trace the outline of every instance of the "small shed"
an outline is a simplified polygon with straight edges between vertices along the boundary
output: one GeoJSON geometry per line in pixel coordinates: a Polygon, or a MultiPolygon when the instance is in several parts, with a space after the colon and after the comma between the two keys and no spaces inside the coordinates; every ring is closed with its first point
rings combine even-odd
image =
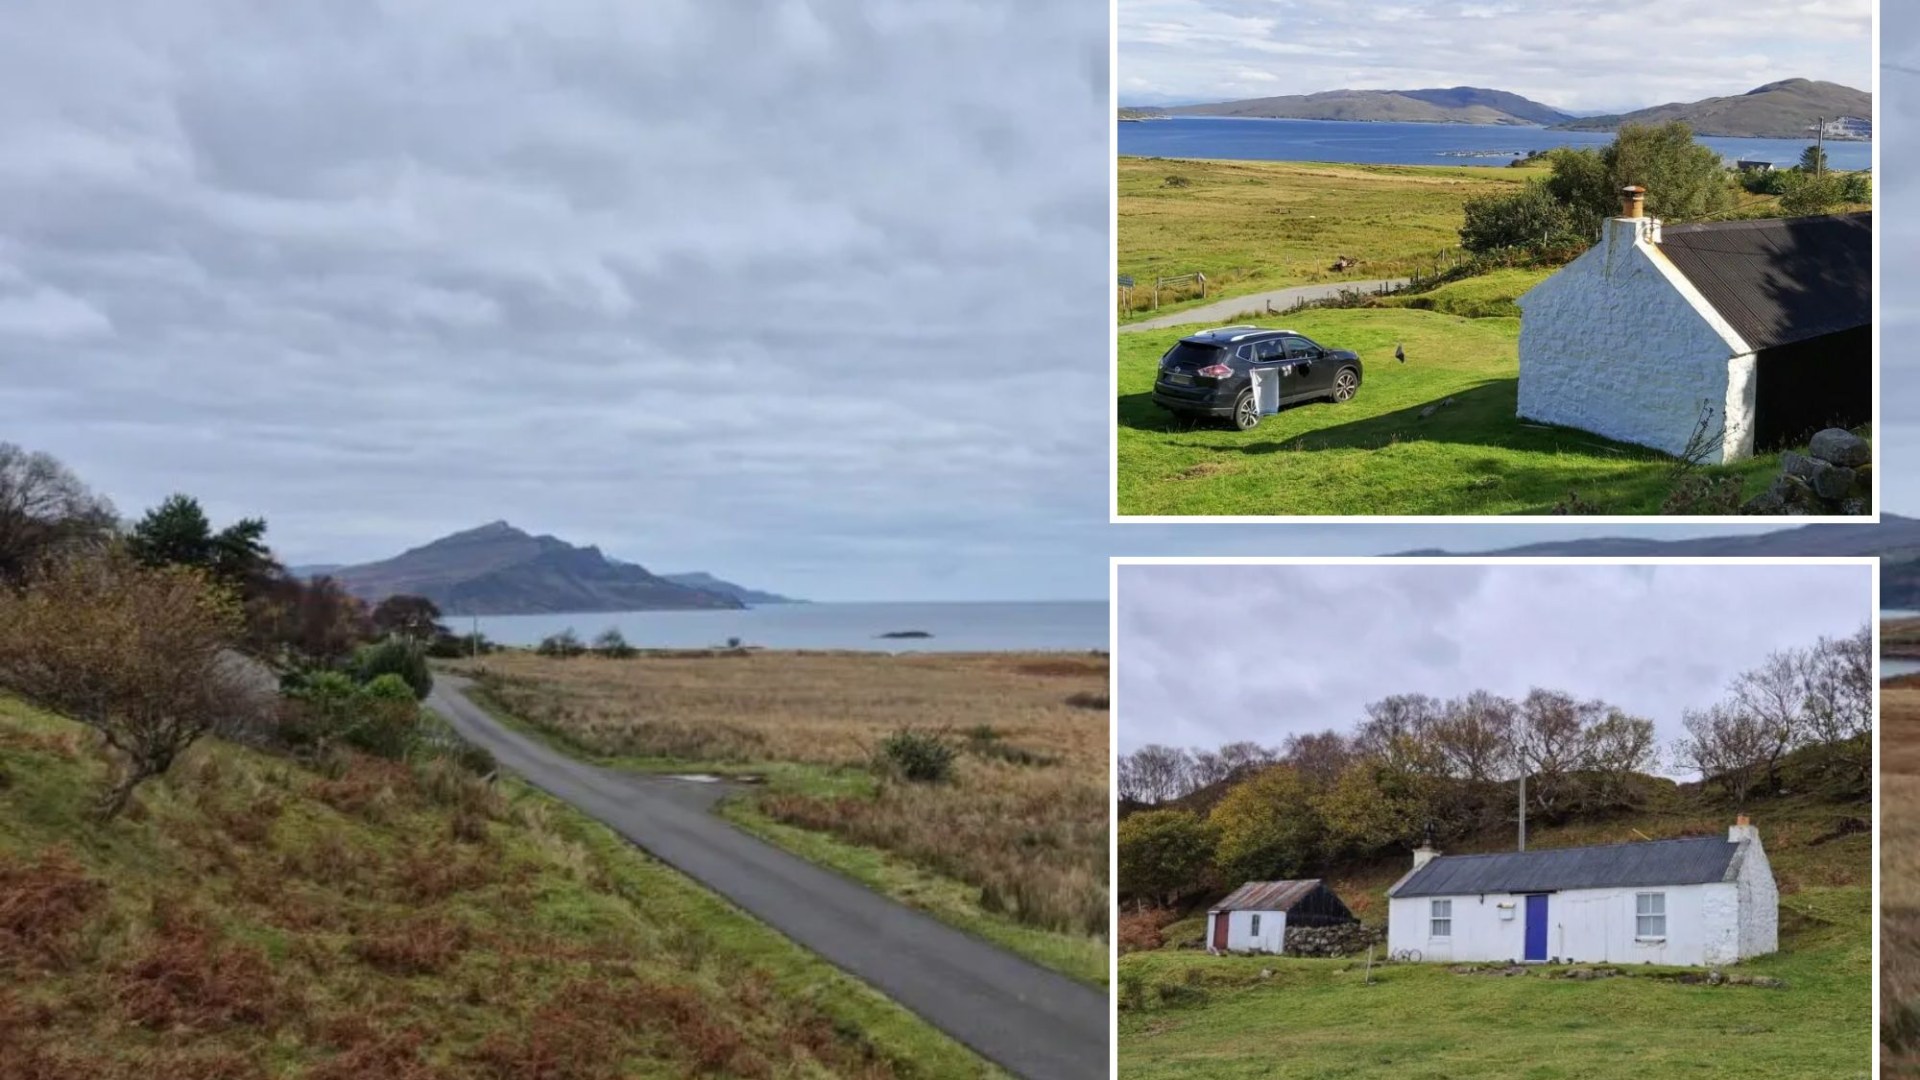
{"type": "Polygon", "coordinates": [[[1416,954],[1424,961],[1634,963],[1700,966],[1728,964],[1777,950],[1778,891],[1756,828],[1742,815],[1725,835],[1505,853],[1445,856],[1425,847],[1414,853],[1414,868],[1389,890],[1389,948],[1396,954],[1416,954]]]}
{"type": "Polygon", "coordinates": [[[1322,879],[1246,882],[1208,910],[1207,951],[1217,954],[1231,952],[1284,953],[1288,926],[1327,926],[1347,924],[1358,921],[1322,879]]]}
{"type": "Polygon", "coordinates": [[[1871,420],[1873,391],[1873,230],[1871,213],[1670,225],[1645,215],[1643,191],[1627,187],[1621,216],[1607,221],[1598,244],[1521,296],[1517,413],[1522,419],[1574,428],[1677,455],[1698,449],[1704,464],[1731,463],[1761,452],[1798,445],[1822,427],[1852,428],[1871,420]]]}
{"type": "Polygon", "coordinates": [[[1768,174],[1774,170],[1774,164],[1768,160],[1742,159],[1736,161],[1736,168],[1742,173],[1749,173],[1768,174]]]}

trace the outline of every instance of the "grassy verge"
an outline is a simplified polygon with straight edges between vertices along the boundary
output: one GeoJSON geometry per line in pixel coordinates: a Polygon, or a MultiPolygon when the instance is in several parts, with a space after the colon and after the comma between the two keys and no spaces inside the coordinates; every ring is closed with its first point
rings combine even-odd
{"type": "Polygon", "coordinates": [[[722,812],[736,823],[777,845],[1048,967],[1100,987],[1108,978],[1106,855],[1106,711],[1069,702],[1105,697],[1105,660],[1085,657],[758,653],[739,657],[552,660],[514,653],[490,658],[477,696],[495,715],[590,761],[632,770],[760,774],[766,783],[727,800],[722,812]],[[952,777],[944,783],[907,783],[876,767],[873,746],[890,732],[906,726],[944,733],[958,753],[952,777]]]}
{"type": "MultiPolygon", "coordinates": [[[[1571,491],[1603,513],[1656,514],[1670,489],[1669,457],[1571,429],[1526,424],[1516,419],[1518,318],[1468,318],[1426,310],[1347,309],[1302,311],[1283,323],[1329,346],[1356,350],[1366,367],[1359,395],[1346,404],[1318,403],[1288,408],[1249,431],[1176,417],[1151,403],[1159,355],[1190,328],[1122,335],[1119,347],[1118,456],[1119,512],[1128,515],[1302,514],[1546,514],[1571,491]],[[1409,360],[1396,364],[1393,351],[1403,343],[1409,360]]],[[[1707,474],[1742,476],[1748,496],[1758,494],[1779,470],[1778,454],[1766,454],[1707,474]]],[[[1520,283],[1505,277],[1496,285],[1471,280],[1451,286],[1445,302],[1486,303],[1520,283]]]]}
{"type": "Polygon", "coordinates": [[[493,786],[450,769],[345,757],[324,772],[209,740],[142,793],[125,818],[103,826],[85,814],[105,768],[90,732],[0,698],[0,971],[0,1060],[36,1079],[150,1077],[255,1078],[618,1076],[812,1077],[834,1075],[964,1078],[999,1075],[990,1066],[913,1016],[560,803],[516,784],[493,786]]]}

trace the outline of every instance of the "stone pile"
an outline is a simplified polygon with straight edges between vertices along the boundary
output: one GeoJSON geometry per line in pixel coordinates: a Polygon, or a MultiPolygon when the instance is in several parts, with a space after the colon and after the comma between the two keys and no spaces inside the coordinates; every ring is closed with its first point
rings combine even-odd
{"type": "Polygon", "coordinates": [[[1742,513],[1764,515],[1862,515],[1868,512],[1871,489],[1871,446],[1867,441],[1841,428],[1827,428],[1813,435],[1805,454],[1789,450],[1781,455],[1782,472],[1765,491],[1742,506],[1742,513]]]}
{"type": "Polygon", "coordinates": [[[1286,930],[1285,950],[1288,955],[1303,957],[1338,957],[1364,955],[1370,947],[1383,946],[1386,936],[1385,927],[1353,923],[1323,927],[1304,927],[1288,926],[1286,930]]]}

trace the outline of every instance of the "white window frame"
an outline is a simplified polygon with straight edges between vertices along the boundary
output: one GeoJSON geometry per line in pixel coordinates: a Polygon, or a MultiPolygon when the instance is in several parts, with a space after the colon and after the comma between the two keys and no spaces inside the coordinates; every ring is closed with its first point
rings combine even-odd
{"type": "Polygon", "coordinates": [[[1451,899],[1431,899],[1430,903],[1429,920],[1429,938],[1450,938],[1452,918],[1451,911],[1451,899]]]}
{"type": "Polygon", "coordinates": [[[1665,941],[1667,936],[1667,917],[1664,892],[1639,892],[1635,894],[1636,941],[1665,941]]]}

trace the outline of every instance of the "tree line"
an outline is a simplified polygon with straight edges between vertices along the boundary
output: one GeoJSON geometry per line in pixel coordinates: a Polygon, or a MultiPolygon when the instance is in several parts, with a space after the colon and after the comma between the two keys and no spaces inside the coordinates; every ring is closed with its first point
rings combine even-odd
{"type": "MultiPolygon", "coordinates": [[[[1303,876],[1329,861],[1363,859],[1406,850],[1429,834],[1442,843],[1511,825],[1519,810],[1518,781],[1524,777],[1527,817],[1547,824],[1632,810],[1665,782],[1649,776],[1664,763],[1653,722],[1606,702],[1538,687],[1517,699],[1482,690],[1444,701],[1421,693],[1391,695],[1368,704],[1355,728],[1290,735],[1279,747],[1241,740],[1212,750],[1147,745],[1119,758],[1118,795],[1127,812],[1119,830],[1120,894],[1164,903],[1202,886],[1303,876]]],[[[1734,805],[1785,788],[1788,756],[1801,754],[1807,768],[1797,776],[1850,796],[1870,791],[1874,664],[1871,629],[1864,626],[1856,633],[1778,652],[1733,679],[1718,702],[1682,715],[1684,735],[1667,748],[1664,762],[1693,774],[1734,805]]]]}
{"type": "Polygon", "coordinates": [[[1631,124],[1621,127],[1612,142],[1602,147],[1561,147],[1529,155],[1514,164],[1548,164],[1549,176],[1529,181],[1519,192],[1468,199],[1459,232],[1462,248],[1475,253],[1524,252],[1543,261],[1567,261],[1592,245],[1603,221],[1618,214],[1622,187],[1635,184],[1646,189],[1646,214],[1672,222],[1703,221],[1734,212],[1740,190],[1779,196],[1779,209],[1794,215],[1821,214],[1842,203],[1871,201],[1871,178],[1865,173],[1833,173],[1825,168],[1824,153],[1810,146],[1797,167],[1762,173],[1736,175],[1713,149],[1694,141],[1692,129],[1683,121],[1654,125],[1631,124]]]}
{"type": "Polygon", "coordinates": [[[453,637],[439,622],[439,610],[422,597],[395,596],[371,608],[330,578],[301,579],[276,562],[265,542],[267,523],[250,517],[216,528],[195,498],[176,493],[124,527],[111,503],[51,456],[0,441],[0,688],[95,729],[117,765],[97,805],[103,818],[123,812],[138,785],[165,772],[195,741],[210,733],[313,758],[350,750],[401,759],[444,753],[477,770],[491,770],[482,752],[431,738],[420,703],[432,686],[426,657],[479,646],[453,637]]]}

